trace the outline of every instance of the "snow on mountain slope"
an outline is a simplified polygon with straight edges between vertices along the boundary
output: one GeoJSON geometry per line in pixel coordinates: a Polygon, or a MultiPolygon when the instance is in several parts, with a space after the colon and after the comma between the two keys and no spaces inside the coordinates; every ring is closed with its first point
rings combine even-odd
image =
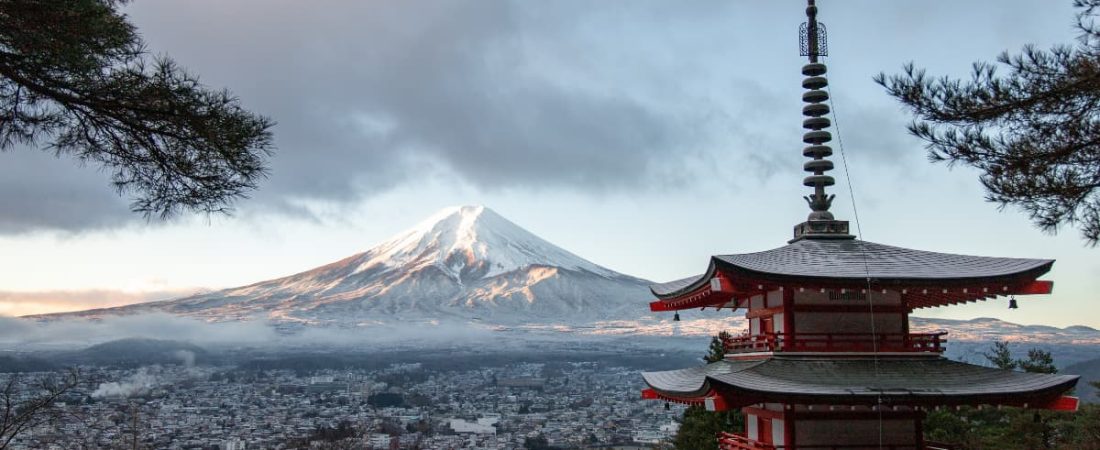
{"type": "Polygon", "coordinates": [[[460,281],[469,278],[487,278],[534,265],[541,265],[588,272],[604,276],[615,277],[616,273],[587,261],[532,234],[483,206],[461,206],[442,210],[405,232],[381,244],[370,251],[370,259],[364,258],[354,272],[359,273],[379,267],[417,267],[433,265],[444,269],[460,281]]]}
{"type": "Polygon", "coordinates": [[[283,323],[320,324],[365,324],[399,320],[465,319],[510,325],[533,323],[589,323],[600,320],[648,317],[648,282],[606,269],[543,240],[481,205],[446,208],[423,222],[365,252],[296,275],[176,300],[73,313],[82,317],[162,311],[214,321],[253,319],[262,318],[283,323]]]}
{"type": "MultiPolygon", "coordinates": [[[[682,311],[682,322],[670,322],[671,314],[650,314],[647,303],[652,300],[647,281],[614,272],[553,245],[481,205],[446,208],[426,220],[367,251],[324,266],[282,278],[174,300],[55,315],[45,318],[88,317],[164,312],[216,322],[253,319],[262,319],[284,324],[351,325],[394,324],[453,320],[503,326],[609,335],[709,336],[723,330],[739,332],[746,327],[742,311],[682,311]]],[[[913,332],[949,331],[949,351],[981,351],[993,340],[1011,341],[1022,345],[1053,344],[1089,347],[1100,345],[1100,331],[1084,327],[1061,328],[1019,325],[992,319],[964,321],[912,317],[913,332]]]]}

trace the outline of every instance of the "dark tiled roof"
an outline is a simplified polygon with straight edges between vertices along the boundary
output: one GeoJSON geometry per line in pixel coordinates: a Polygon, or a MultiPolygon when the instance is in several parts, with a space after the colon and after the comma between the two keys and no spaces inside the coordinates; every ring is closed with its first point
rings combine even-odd
{"type": "Polygon", "coordinates": [[[764,361],[730,361],[724,360],[709,364],[685,369],[657,372],[646,372],[641,374],[648,385],[657,389],[668,392],[674,392],[684,395],[701,395],[708,392],[707,377],[721,375],[744,370],[762,363],[764,361]]]}
{"type": "Polygon", "coordinates": [[[656,284],[650,286],[652,292],[659,296],[669,293],[674,293],[685,289],[695,284],[705,278],[709,280],[710,276],[705,275],[698,275],[664,283],[656,284]]]}
{"type": "Polygon", "coordinates": [[[735,266],[759,272],[796,276],[842,278],[864,278],[869,273],[872,278],[889,279],[945,279],[994,277],[1020,273],[1052,263],[1052,260],[971,256],[915,250],[855,240],[801,240],[787,246],[764,252],[716,256],[719,260],[735,266]]]}
{"type": "Polygon", "coordinates": [[[651,286],[652,292],[661,298],[692,290],[712,277],[718,266],[774,277],[795,277],[809,279],[844,280],[862,280],[868,277],[880,281],[963,281],[969,279],[984,279],[1011,276],[1035,270],[1038,276],[1047,271],[1054,260],[972,256],[914,250],[852,239],[838,240],[824,240],[804,239],[776,249],[753,253],[713,256],[708,272],[703,275],[651,286]]]}
{"type": "Polygon", "coordinates": [[[1075,386],[1078,376],[1023,373],[989,368],[951,361],[943,358],[880,358],[877,362],[867,359],[774,357],[763,361],[721,361],[701,367],[662,372],[643,373],[646,384],[663,394],[679,397],[691,397],[701,395],[712,388],[730,388],[737,392],[766,395],[770,398],[876,398],[880,395],[887,400],[914,400],[919,402],[947,404],[1034,395],[1056,396],[1075,386]]]}

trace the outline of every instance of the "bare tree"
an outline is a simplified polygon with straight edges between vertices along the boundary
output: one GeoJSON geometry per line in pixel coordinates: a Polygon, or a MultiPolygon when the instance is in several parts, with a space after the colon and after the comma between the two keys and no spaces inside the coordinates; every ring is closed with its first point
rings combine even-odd
{"type": "Polygon", "coordinates": [[[0,390],[0,450],[6,449],[21,433],[52,421],[58,421],[63,412],[57,405],[59,398],[78,385],[80,377],[76,369],[63,373],[29,377],[19,374],[10,374],[0,390]]]}

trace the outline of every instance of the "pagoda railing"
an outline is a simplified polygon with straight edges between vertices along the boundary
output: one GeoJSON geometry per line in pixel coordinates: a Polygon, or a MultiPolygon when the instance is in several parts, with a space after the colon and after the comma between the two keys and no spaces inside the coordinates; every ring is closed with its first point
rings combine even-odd
{"type": "Polygon", "coordinates": [[[772,445],[759,442],[748,438],[742,435],[730,433],[720,432],[718,438],[718,446],[719,450],[774,450],[778,447],[772,445]]]}
{"type": "Polygon", "coordinates": [[[768,352],[782,351],[797,352],[925,352],[943,353],[946,332],[930,333],[800,333],[788,335],[782,333],[744,334],[724,339],[723,343],[727,353],[768,352]]]}
{"type": "MultiPolygon", "coordinates": [[[[923,446],[913,445],[881,445],[876,444],[870,445],[798,445],[796,450],[842,450],[857,449],[864,450],[869,449],[892,450],[955,450],[955,447],[945,444],[926,442],[923,446]]],[[[718,435],[719,450],[795,450],[794,448],[782,445],[773,445],[750,439],[743,435],[723,432],[718,435]]]]}

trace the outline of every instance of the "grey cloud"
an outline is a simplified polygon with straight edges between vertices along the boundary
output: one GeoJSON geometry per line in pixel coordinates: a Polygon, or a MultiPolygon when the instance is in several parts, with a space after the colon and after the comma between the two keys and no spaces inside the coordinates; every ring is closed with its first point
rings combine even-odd
{"type": "MultiPolygon", "coordinates": [[[[843,123],[838,122],[834,129],[836,135],[838,129],[846,151],[850,152],[849,157],[886,165],[908,165],[915,161],[922,162],[926,160],[922,141],[906,133],[906,122],[903,117],[888,112],[886,108],[874,107],[858,107],[844,112],[843,123]]],[[[839,152],[840,140],[833,144],[839,152]]],[[[858,106],[853,101],[852,106],[858,106]]]]}
{"type": "Polygon", "coordinates": [[[110,183],[109,176],[98,171],[93,167],[81,167],[66,157],[56,158],[50,153],[17,145],[14,149],[0,153],[0,234],[20,233],[45,228],[69,231],[114,227],[133,219],[128,209],[126,200],[119,198],[110,183]]]}
{"type": "MultiPolygon", "coordinates": [[[[605,56],[631,55],[643,61],[647,52],[631,43],[652,27],[621,24],[649,24],[677,15],[698,17],[698,10],[642,3],[630,9],[586,3],[564,3],[540,6],[510,1],[344,2],[325,4],[285,0],[197,1],[182,2],[135,2],[125,8],[154,51],[170,55],[214,87],[226,86],[241,97],[245,105],[276,120],[277,153],[272,162],[272,175],[241,209],[272,207],[291,214],[302,214],[294,205],[311,200],[350,202],[443,172],[479,188],[545,188],[595,190],[635,189],[660,184],[699,142],[701,133],[693,119],[668,107],[669,95],[653,95],[652,88],[631,85],[632,77],[590,52],[599,47],[605,56]]],[[[25,201],[5,202],[0,232],[48,228],[75,230],[111,226],[135,220],[100,173],[72,168],[44,167],[5,154],[4,172],[23,172],[27,177],[5,177],[5,183],[41,192],[25,201]]],[[[673,84],[678,66],[666,64],[663,75],[673,84]]]]}
{"type": "MultiPolygon", "coordinates": [[[[171,2],[139,1],[125,7],[153,50],[171,55],[213,87],[229,87],[248,107],[278,120],[272,177],[240,209],[263,213],[273,208],[292,215],[309,215],[301,204],[312,200],[350,202],[437,176],[454,177],[481,189],[568,189],[593,193],[660,189],[709,177],[760,177],[798,171],[797,78],[790,79],[790,90],[766,91],[782,73],[797,76],[792,34],[776,38],[776,25],[795,30],[803,6],[773,2],[544,2],[455,0],[307,2],[287,0],[196,0],[171,2]]],[[[112,226],[135,220],[99,173],[86,169],[27,166],[11,154],[0,155],[0,182],[8,199],[0,207],[0,233],[43,228],[75,230],[112,226]],[[62,174],[62,184],[48,187],[54,174],[62,174]],[[11,194],[20,190],[37,196],[11,194]]],[[[952,24],[975,28],[967,14],[948,14],[949,9],[987,10],[994,2],[916,7],[864,1],[832,5],[824,16],[844,65],[865,75],[899,66],[909,57],[897,57],[897,47],[907,38],[878,39],[922,24],[918,13],[949,17],[952,24]]],[[[858,115],[845,116],[853,145],[861,129],[880,136],[903,136],[902,124],[876,111],[858,115]],[[874,125],[854,127],[866,118],[874,125]]],[[[868,136],[868,146],[886,151],[869,156],[889,164],[897,143],[868,136]]],[[[935,41],[911,48],[947,58],[935,41]]],[[[961,57],[964,64],[983,55],[961,57]]]]}
{"type": "MultiPolygon", "coordinates": [[[[248,0],[239,2],[134,3],[132,13],[155,47],[166,51],[213,83],[229,85],[245,102],[280,122],[275,130],[279,151],[273,163],[273,175],[255,198],[261,204],[276,204],[290,197],[348,201],[404,183],[413,183],[434,169],[450,172],[479,188],[633,189],[659,181],[699,139],[689,117],[653,102],[650,94],[627,84],[612,85],[595,74],[611,62],[592,61],[583,46],[606,47],[602,39],[631,39],[610,28],[601,34],[595,26],[562,42],[586,16],[598,16],[601,8],[589,3],[534,7],[505,1],[358,2],[322,7],[306,2],[248,0]],[[546,57],[572,51],[571,60],[546,61],[546,57]],[[187,33],[181,29],[203,23],[203,33],[187,33]],[[561,77],[554,70],[576,71],[576,77],[561,77]]],[[[657,21],[641,6],[636,17],[613,16],[593,20],[657,21]]],[[[628,42],[621,42],[620,52],[640,52],[628,42]]]]}

